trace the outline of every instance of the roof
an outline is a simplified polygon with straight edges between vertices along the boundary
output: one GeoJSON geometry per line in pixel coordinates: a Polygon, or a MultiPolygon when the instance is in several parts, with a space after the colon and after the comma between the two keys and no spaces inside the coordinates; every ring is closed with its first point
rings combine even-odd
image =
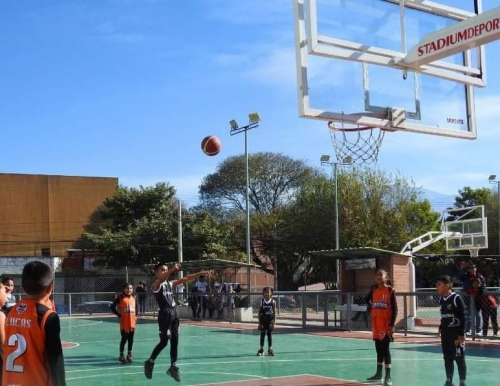
{"type": "MultiPolygon", "coordinates": [[[[225,269],[232,268],[236,269],[243,268],[259,268],[261,267],[254,264],[250,264],[239,262],[226,260],[214,259],[207,259],[209,260],[204,260],[186,261],[181,263],[182,271],[208,270],[219,269],[225,269]]],[[[179,262],[170,262],[165,264],[169,266],[179,262]]]]}
{"type": "Polygon", "coordinates": [[[328,250],[310,251],[309,253],[313,256],[332,258],[344,259],[367,258],[372,258],[381,257],[388,258],[395,255],[395,256],[410,257],[410,255],[402,253],[385,250],[371,247],[361,247],[357,248],[351,248],[336,250],[328,250]]]}

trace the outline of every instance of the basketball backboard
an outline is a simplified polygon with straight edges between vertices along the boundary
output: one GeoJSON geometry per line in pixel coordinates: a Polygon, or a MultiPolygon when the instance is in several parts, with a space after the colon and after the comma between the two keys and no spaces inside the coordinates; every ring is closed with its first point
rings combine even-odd
{"type": "Polygon", "coordinates": [[[446,232],[453,232],[459,235],[446,238],[446,249],[449,251],[454,251],[476,249],[484,249],[488,248],[488,240],[487,219],[485,216],[485,211],[484,206],[476,206],[461,208],[450,208],[443,211],[441,231],[446,232]]]}
{"type": "Polygon", "coordinates": [[[500,37],[500,7],[482,14],[482,0],[295,0],[296,53],[299,107],[299,116],[360,125],[470,139],[476,139],[474,99],[473,87],[486,87],[486,70],[483,44],[500,37]]]}

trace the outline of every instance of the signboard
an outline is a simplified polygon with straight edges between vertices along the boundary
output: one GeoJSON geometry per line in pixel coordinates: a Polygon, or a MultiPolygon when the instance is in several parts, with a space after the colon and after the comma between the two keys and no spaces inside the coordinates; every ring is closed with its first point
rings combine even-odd
{"type": "Polygon", "coordinates": [[[348,270],[372,269],[376,269],[376,259],[374,258],[366,258],[362,259],[354,259],[346,260],[345,263],[345,269],[348,270]]]}

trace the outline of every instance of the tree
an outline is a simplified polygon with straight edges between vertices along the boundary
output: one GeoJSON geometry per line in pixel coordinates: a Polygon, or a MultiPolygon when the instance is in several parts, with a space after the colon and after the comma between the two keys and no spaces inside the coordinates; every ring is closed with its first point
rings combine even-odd
{"type": "MultiPolygon", "coordinates": [[[[302,160],[295,160],[282,154],[266,152],[249,155],[249,183],[250,189],[249,200],[252,211],[258,214],[270,214],[285,206],[294,190],[301,186],[301,184],[311,176],[317,174],[316,170],[307,166],[302,160]]],[[[245,211],[246,195],[245,159],[243,155],[226,158],[218,167],[215,173],[209,175],[204,178],[200,187],[200,195],[204,205],[214,207],[225,206],[243,212],[245,211]]]]}
{"type": "MultiPolygon", "coordinates": [[[[432,230],[437,230],[439,214],[432,211],[430,203],[426,200],[421,200],[418,191],[412,182],[399,175],[393,176],[378,170],[364,169],[354,169],[338,173],[340,232],[340,248],[373,247],[398,251],[411,239],[432,230]]],[[[280,278],[282,282],[293,276],[298,277],[297,270],[308,266],[316,280],[322,280],[327,287],[331,287],[335,272],[333,261],[313,258],[308,263],[308,255],[310,250],[333,249],[335,245],[334,202],[334,182],[323,175],[310,180],[298,190],[283,219],[285,223],[280,228],[279,242],[280,248],[279,262],[280,278]]],[[[297,281],[292,283],[288,279],[288,284],[291,288],[298,286],[297,281]]],[[[302,282],[304,277],[300,277],[298,281],[302,282]]]]}
{"type": "Polygon", "coordinates": [[[176,257],[177,245],[175,207],[175,189],[167,183],[159,183],[152,187],[129,188],[121,186],[117,188],[114,196],[106,200],[100,208],[92,215],[90,224],[86,227],[86,231],[77,243],[78,247],[100,251],[105,255],[102,264],[117,268],[127,266],[144,266],[161,260],[170,261],[176,257]]]}

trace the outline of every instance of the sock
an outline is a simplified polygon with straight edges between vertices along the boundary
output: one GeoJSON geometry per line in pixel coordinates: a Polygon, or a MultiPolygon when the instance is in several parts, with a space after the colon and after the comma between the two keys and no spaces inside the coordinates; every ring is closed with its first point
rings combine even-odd
{"type": "Polygon", "coordinates": [[[376,374],[377,376],[381,376],[382,374],[382,370],[383,366],[382,365],[378,365],[377,363],[377,370],[376,374]]]}
{"type": "Polygon", "coordinates": [[[385,370],[386,376],[388,378],[392,377],[391,376],[391,368],[387,368],[387,366],[385,370]]]}

